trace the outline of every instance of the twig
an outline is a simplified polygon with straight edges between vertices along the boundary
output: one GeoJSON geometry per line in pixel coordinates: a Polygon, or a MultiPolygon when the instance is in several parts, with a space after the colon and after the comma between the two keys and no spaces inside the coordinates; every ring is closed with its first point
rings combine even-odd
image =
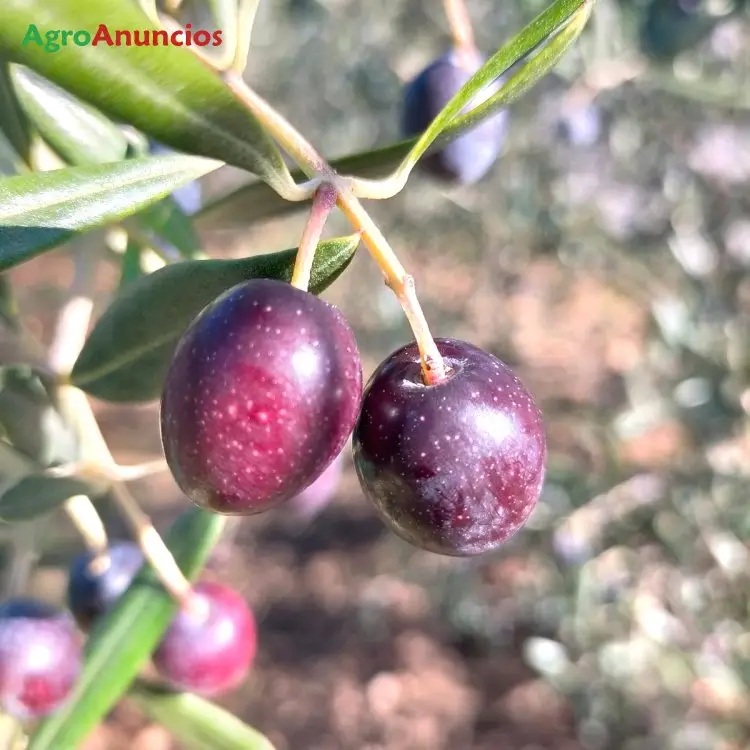
{"type": "Polygon", "coordinates": [[[117,464],[110,466],[102,466],[84,461],[70,463],[48,468],[43,472],[49,476],[58,477],[88,476],[96,480],[100,479],[106,482],[126,482],[135,481],[169,469],[164,459],[155,459],[155,460],[138,464],[125,466],[117,464]]]}
{"type": "Polygon", "coordinates": [[[464,0],[443,0],[444,10],[456,50],[460,55],[465,54],[469,56],[475,56],[477,50],[471,22],[464,0]]]}
{"type": "Polygon", "coordinates": [[[414,279],[406,271],[382,233],[356,197],[347,192],[340,193],[337,202],[339,207],[353,225],[362,232],[362,240],[385,276],[386,282],[396,295],[408,320],[420,352],[423,379],[426,384],[434,384],[445,379],[448,373],[443,359],[432,336],[417,296],[414,279]]]}
{"type": "MultiPolygon", "coordinates": [[[[84,344],[93,310],[93,301],[87,292],[94,284],[96,272],[96,254],[89,252],[88,243],[81,242],[74,252],[74,277],[72,285],[72,294],[58,315],[54,336],[48,352],[47,362],[53,372],[67,374],[72,368],[84,344]]],[[[96,556],[100,564],[106,564],[108,543],[106,531],[99,515],[90,499],[84,495],[77,495],[66,500],[63,506],[65,512],[82,537],[86,545],[96,556]]]]}
{"type": "MultiPolygon", "coordinates": [[[[175,600],[185,607],[193,607],[193,594],[191,585],[182,572],[161,537],[125,487],[119,483],[113,483],[112,488],[113,499],[130,527],[133,534],[138,541],[147,560],[152,566],[165,588],[175,600]]],[[[62,414],[76,430],[88,453],[89,459],[108,472],[117,472],[117,465],[102,434],[85,393],[73,386],[63,385],[58,390],[58,403],[62,414]]]]}
{"type": "Polygon", "coordinates": [[[237,11],[237,29],[234,56],[229,69],[239,75],[245,70],[249,53],[251,37],[253,27],[258,8],[260,4],[260,0],[239,0],[237,11]]]}
{"type": "Polygon", "coordinates": [[[334,186],[329,183],[323,183],[315,193],[307,223],[303,232],[297,252],[291,281],[292,285],[307,292],[309,284],[312,266],[316,250],[329,214],[336,205],[337,192],[334,186]]]}
{"type": "Polygon", "coordinates": [[[235,94],[255,116],[269,133],[298,164],[304,173],[313,178],[333,174],[333,171],[324,158],[286,119],[267,102],[247,85],[242,78],[233,73],[224,76],[224,80],[235,94]]]}
{"type": "Polygon", "coordinates": [[[12,550],[12,557],[4,587],[6,597],[10,598],[22,594],[26,589],[28,580],[34,567],[37,558],[36,545],[37,525],[29,523],[20,525],[11,542],[12,550]]]}
{"type": "Polygon", "coordinates": [[[85,495],[75,495],[66,500],[64,509],[75,525],[81,535],[88,550],[103,564],[108,560],[108,540],[105,528],[101,518],[95,508],[89,497],[85,495]]]}
{"type": "Polygon", "coordinates": [[[225,79],[235,93],[248,107],[268,132],[298,163],[303,172],[311,178],[309,185],[329,181],[338,193],[337,204],[356,230],[362,232],[362,240],[383,273],[388,284],[396,295],[413,331],[421,356],[423,378],[428,385],[438,382],[447,376],[445,365],[431,334],[417,297],[413,278],[407,273],[378,227],[352,192],[348,178],[338,176],[324,158],[301,133],[256,92],[252,91],[242,79],[228,74],[225,79]]]}
{"type": "MultiPolygon", "coordinates": [[[[72,295],[59,317],[54,340],[48,359],[50,365],[61,374],[67,374],[73,366],[84,343],[93,307],[89,292],[95,275],[95,253],[85,254],[79,246],[75,259],[75,275],[72,295]]],[[[137,538],[145,556],[170,594],[183,606],[193,606],[192,588],[160,536],[124,486],[115,481],[112,487],[113,498],[137,538]]],[[[56,391],[58,405],[63,416],[77,430],[83,454],[88,456],[88,462],[100,466],[105,473],[116,476],[118,467],[102,434],[85,393],[70,385],[60,385],[56,391]]],[[[87,497],[80,496],[66,502],[65,510],[86,541],[95,540],[99,545],[103,534],[106,547],[106,535],[97,512],[87,497]]]]}

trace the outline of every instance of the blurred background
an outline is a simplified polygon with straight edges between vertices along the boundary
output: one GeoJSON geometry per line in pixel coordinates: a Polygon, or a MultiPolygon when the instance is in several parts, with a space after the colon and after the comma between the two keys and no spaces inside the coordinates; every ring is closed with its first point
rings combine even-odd
{"type": "MultiPolygon", "coordinates": [[[[750,380],[750,12],[729,2],[598,0],[588,30],[556,70],[511,109],[511,128],[501,159],[488,177],[471,188],[450,189],[416,173],[402,194],[387,202],[369,203],[374,216],[410,271],[435,335],[463,338],[488,349],[514,366],[545,411],[550,451],[548,478],[540,504],[525,529],[497,553],[475,560],[454,560],[415,550],[386,531],[361,495],[347,450],[331,502],[315,508],[290,507],[239,523],[219,546],[207,572],[237,586],[252,604],[260,625],[260,652],[250,680],[221,703],[266,732],[279,750],[735,750],[750,747],[749,547],[750,380]]],[[[401,87],[450,44],[440,3],[430,0],[367,3],[350,0],[270,0],[261,4],[246,78],[331,158],[398,140],[401,87]]],[[[324,296],[341,307],[356,331],[368,376],[381,359],[411,338],[404,317],[363,248],[351,267],[324,296]]],[[[62,602],[66,564],[81,544],[62,516],[4,534],[4,556],[34,548],[28,590],[62,602]]],[[[27,263],[11,273],[28,326],[47,342],[73,273],[63,250],[27,263]]],[[[305,216],[301,214],[243,227],[241,210],[230,228],[199,223],[207,252],[223,258],[296,246],[305,216]]],[[[96,402],[96,413],[120,463],[135,463],[159,457],[158,404],[121,408],[96,402]]],[[[85,750],[178,750],[168,734],[124,702],[92,737],[85,750]]],[[[467,0],[480,48],[489,55],[547,5],[541,0],[467,0]]],[[[162,530],[187,504],[166,472],[131,485],[134,493],[162,530]]],[[[229,191],[248,177],[228,168],[205,178],[204,199],[229,191]]],[[[104,309],[119,272],[103,263],[98,272],[97,312],[104,309]]],[[[126,532],[104,503],[113,537],[126,532]]],[[[330,234],[349,231],[343,217],[333,216],[330,234]]],[[[3,357],[12,357],[12,342],[3,342],[3,357]]]]}

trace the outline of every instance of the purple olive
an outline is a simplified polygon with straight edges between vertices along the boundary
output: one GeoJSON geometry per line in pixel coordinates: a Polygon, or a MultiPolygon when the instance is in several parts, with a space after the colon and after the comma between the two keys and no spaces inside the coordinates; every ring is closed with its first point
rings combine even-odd
{"type": "MultiPolygon", "coordinates": [[[[483,64],[484,60],[479,54],[473,55],[455,50],[451,50],[434,61],[406,86],[403,107],[402,125],[405,136],[420,135],[458,91],[483,64]]],[[[507,132],[508,118],[506,111],[501,110],[470,130],[466,132],[436,152],[429,152],[420,162],[429,173],[446,181],[464,184],[472,184],[484,177],[497,159],[507,132]]],[[[496,83],[487,88],[465,111],[469,110],[498,90],[500,84],[496,83]]]]}
{"type": "Polygon", "coordinates": [[[387,525],[397,534],[417,547],[450,556],[471,556],[495,549],[521,529],[539,500],[545,474],[546,440],[541,413],[527,390],[505,362],[466,342],[439,338],[435,341],[450,370],[447,379],[434,385],[423,384],[418,348],[414,342],[396,351],[379,366],[366,387],[353,442],[355,467],[365,495],[371,500],[387,525]]]}
{"type": "Polygon", "coordinates": [[[195,504],[220,513],[241,515],[258,513],[289,500],[315,481],[338,455],[351,434],[359,410],[362,388],[361,360],[354,336],[340,312],[327,302],[283,282],[261,279],[242,283],[220,296],[196,318],[178,345],[163,387],[161,416],[162,438],[167,461],[178,485],[195,504]]]}

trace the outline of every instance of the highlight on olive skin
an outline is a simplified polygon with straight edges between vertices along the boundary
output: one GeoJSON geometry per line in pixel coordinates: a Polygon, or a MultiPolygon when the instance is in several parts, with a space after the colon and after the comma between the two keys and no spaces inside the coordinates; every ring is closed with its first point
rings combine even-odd
{"type": "Polygon", "coordinates": [[[13,598],[0,604],[0,709],[22,721],[41,718],[59,709],[68,697],[82,669],[82,639],[70,614],[37,600],[28,598],[13,598]]]}

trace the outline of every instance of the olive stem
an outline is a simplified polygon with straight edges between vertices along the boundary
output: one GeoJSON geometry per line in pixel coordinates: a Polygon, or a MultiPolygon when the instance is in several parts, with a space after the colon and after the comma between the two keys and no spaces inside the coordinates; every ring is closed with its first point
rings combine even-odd
{"type": "Polygon", "coordinates": [[[243,79],[234,72],[229,72],[224,77],[225,82],[235,94],[261,123],[264,128],[298,164],[303,172],[310,178],[321,177],[315,185],[316,188],[324,176],[331,175],[333,171],[324,158],[297,129],[272,106],[248,86],[243,79]]]}
{"type": "MultiPolygon", "coordinates": [[[[125,486],[119,482],[114,482],[111,487],[112,498],[142,549],[144,556],[154,569],[162,584],[172,597],[183,607],[191,607],[194,597],[192,586],[184,575],[161,537],[125,486]]],[[[87,397],[83,391],[71,385],[64,385],[58,388],[58,400],[60,409],[67,421],[75,427],[91,458],[104,473],[115,474],[119,469],[102,434],[87,397]]]]}
{"type": "Polygon", "coordinates": [[[291,280],[291,285],[304,291],[308,289],[314,256],[326,222],[330,213],[336,205],[337,195],[336,187],[329,183],[322,183],[315,193],[309,217],[303,232],[297,252],[291,280]]]}
{"type": "Polygon", "coordinates": [[[98,563],[104,564],[108,559],[108,537],[102,520],[89,497],[85,495],[73,495],[64,502],[64,510],[79,532],[87,549],[91,552],[98,563]]]}
{"type": "MultiPolygon", "coordinates": [[[[54,335],[47,354],[47,364],[54,373],[66,373],[71,370],[85,342],[93,310],[93,299],[86,293],[95,282],[96,268],[96,256],[88,252],[89,248],[81,244],[74,251],[74,276],[72,284],[72,293],[58,315],[56,322],[54,335]]],[[[67,499],[63,505],[63,510],[80,534],[86,546],[102,563],[107,559],[108,539],[104,525],[90,498],[85,495],[76,495],[67,499]]]]}
{"type": "Polygon", "coordinates": [[[243,79],[235,74],[226,74],[224,79],[234,92],[246,105],[267,131],[298,164],[304,173],[311,178],[307,185],[318,187],[323,183],[330,183],[337,194],[337,205],[341,209],[355,229],[361,232],[363,242],[385,276],[387,283],[396,295],[413,331],[421,356],[423,378],[427,384],[439,382],[446,378],[446,369],[441,355],[434,341],[417,297],[413,278],[407,273],[393,250],[382,233],[351,190],[352,179],[337,175],[325,159],[293,125],[260,96],[246,85],[243,79]]]}
{"type": "Polygon", "coordinates": [[[472,26],[468,12],[465,4],[465,0],[443,0],[443,5],[450,31],[456,50],[461,54],[465,52],[472,55],[476,52],[476,45],[472,26]]]}
{"type": "Polygon", "coordinates": [[[251,36],[254,23],[260,0],[239,0],[237,7],[237,28],[235,48],[233,58],[229,69],[238,75],[241,75],[246,67],[250,46],[251,36]]]}
{"type": "MultiPolygon", "coordinates": [[[[76,360],[84,343],[93,309],[89,291],[94,281],[96,266],[94,253],[86,252],[87,248],[79,246],[76,250],[73,292],[58,318],[54,341],[49,351],[48,362],[52,369],[64,376],[68,375],[76,360]]],[[[115,481],[112,486],[113,498],[137,538],[145,556],[155,570],[166,590],[183,606],[190,606],[193,598],[193,590],[160,536],[123,484],[115,481]]],[[[86,394],[72,385],[59,385],[55,393],[60,411],[64,418],[77,432],[83,453],[106,473],[113,474],[119,469],[103,436],[86,394]]],[[[97,512],[90,500],[85,498],[87,502],[65,503],[66,511],[86,541],[97,539],[99,544],[104,530],[97,512]]]]}
{"type": "Polygon", "coordinates": [[[440,382],[446,378],[447,374],[445,363],[430,332],[429,327],[417,296],[413,277],[408,274],[384,236],[357,198],[346,191],[339,194],[337,203],[354,227],[362,231],[362,240],[386,278],[386,282],[396,295],[413,331],[420,354],[423,379],[428,385],[440,382]]]}
{"type": "Polygon", "coordinates": [[[90,477],[94,481],[100,480],[108,483],[117,481],[124,482],[135,481],[160,472],[169,470],[166,462],[163,458],[138,464],[125,466],[117,464],[110,467],[106,467],[85,462],[75,462],[47,468],[44,473],[48,476],[60,478],[78,476],[90,477]]]}

